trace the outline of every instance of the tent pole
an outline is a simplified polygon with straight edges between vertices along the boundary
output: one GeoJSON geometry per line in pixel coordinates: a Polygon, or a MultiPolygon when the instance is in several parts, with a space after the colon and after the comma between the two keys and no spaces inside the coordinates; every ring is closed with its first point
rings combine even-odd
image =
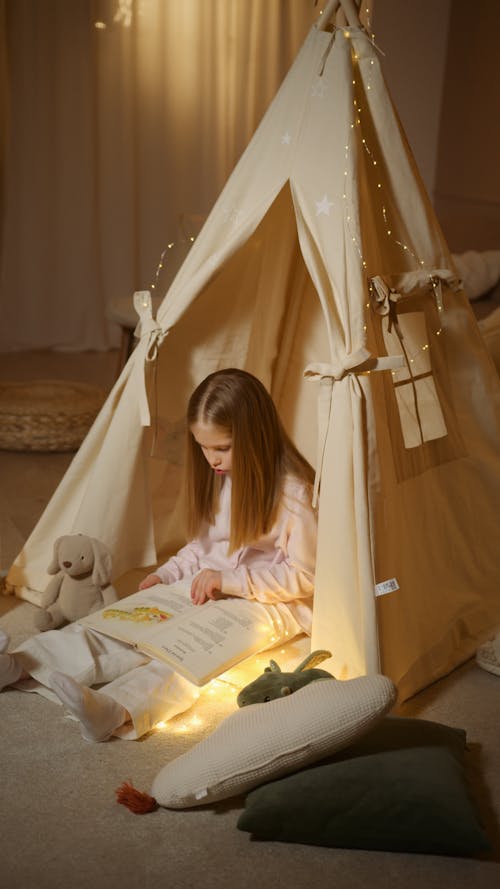
{"type": "Polygon", "coordinates": [[[350,26],[356,27],[360,27],[360,21],[357,10],[355,0],[329,0],[329,1],[318,23],[318,30],[325,30],[330,21],[340,5],[347,21],[350,26]]]}
{"type": "Polygon", "coordinates": [[[348,24],[353,27],[360,27],[360,21],[357,9],[356,4],[353,0],[340,0],[340,5],[341,5],[347,20],[348,24]]]}
{"type": "Polygon", "coordinates": [[[317,24],[318,30],[325,30],[329,22],[332,18],[338,7],[341,0],[329,0],[329,1],[323,13],[319,18],[318,25],[317,24]]]}

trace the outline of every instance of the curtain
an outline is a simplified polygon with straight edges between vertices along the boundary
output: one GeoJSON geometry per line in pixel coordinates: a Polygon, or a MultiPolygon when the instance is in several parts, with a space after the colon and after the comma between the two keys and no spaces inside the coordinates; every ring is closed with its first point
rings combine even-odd
{"type": "Polygon", "coordinates": [[[106,308],[112,301],[155,284],[158,294],[177,251],[167,252],[161,271],[158,262],[167,245],[195,235],[272,99],[319,10],[313,0],[70,0],[2,0],[6,18],[0,40],[7,45],[6,100],[10,108],[5,143],[6,150],[0,278],[0,351],[33,349],[102,350],[116,346],[118,331],[107,319],[106,308]]]}

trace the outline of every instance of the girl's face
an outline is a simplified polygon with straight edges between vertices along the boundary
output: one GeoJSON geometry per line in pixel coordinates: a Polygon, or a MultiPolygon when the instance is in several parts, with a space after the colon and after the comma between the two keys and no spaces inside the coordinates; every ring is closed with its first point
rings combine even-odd
{"type": "Polygon", "coordinates": [[[197,421],[191,427],[191,432],[195,440],[201,448],[206,459],[214,471],[220,475],[231,475],[232,463],[232,436],[225,429],[210,423],[205,423],[201,421],[197,421]]]}

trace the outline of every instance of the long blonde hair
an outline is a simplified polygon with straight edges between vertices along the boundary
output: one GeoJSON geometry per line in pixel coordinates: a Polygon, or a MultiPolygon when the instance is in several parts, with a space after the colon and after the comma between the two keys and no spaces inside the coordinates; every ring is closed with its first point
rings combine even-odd
{"type": "Polygon", "coordinates": [[[232,489],[229,552],[254,542],[269,531],[275,519],[282,493],[285,475],[291,475],[312,486],[314,475],[313,469],[293,444],[283,427],[272,399],[262,383],[254,375],[239,369],[230,368],[214,372],[206,377],[194,391],[189,401],[187,413],[187,435],[185,489],[186,527],[189,538],[199,535],[203,523],[212,524],[217,510],[221,480],[211,469],[191,431],[192,425],[197,422],[213,424],[232,436],[232,489]]]}

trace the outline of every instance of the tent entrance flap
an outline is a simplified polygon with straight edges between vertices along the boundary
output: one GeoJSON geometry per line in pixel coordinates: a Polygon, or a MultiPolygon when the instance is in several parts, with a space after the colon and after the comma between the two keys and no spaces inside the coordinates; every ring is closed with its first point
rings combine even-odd
{"type": "Polygon", "coordinates": [[[295,443],[314,467],[316,461],[317,433],[316,393],[304,378],[304,368],[314,360],[328,361],[330,353],[323,311],[300,252],[290,187],[286,184],[250,238],[225,263],[187,309],[159,349],[155,374],[150,375],[149,397],[153,427],[154,458],[151,474],[157,547],[161,555],[173,552],[179,543],[179,501],[186,404],[193,389],[207,374],[224,367],[242,367],[260,378],[272,394],[284,424],[295,443]]]}

